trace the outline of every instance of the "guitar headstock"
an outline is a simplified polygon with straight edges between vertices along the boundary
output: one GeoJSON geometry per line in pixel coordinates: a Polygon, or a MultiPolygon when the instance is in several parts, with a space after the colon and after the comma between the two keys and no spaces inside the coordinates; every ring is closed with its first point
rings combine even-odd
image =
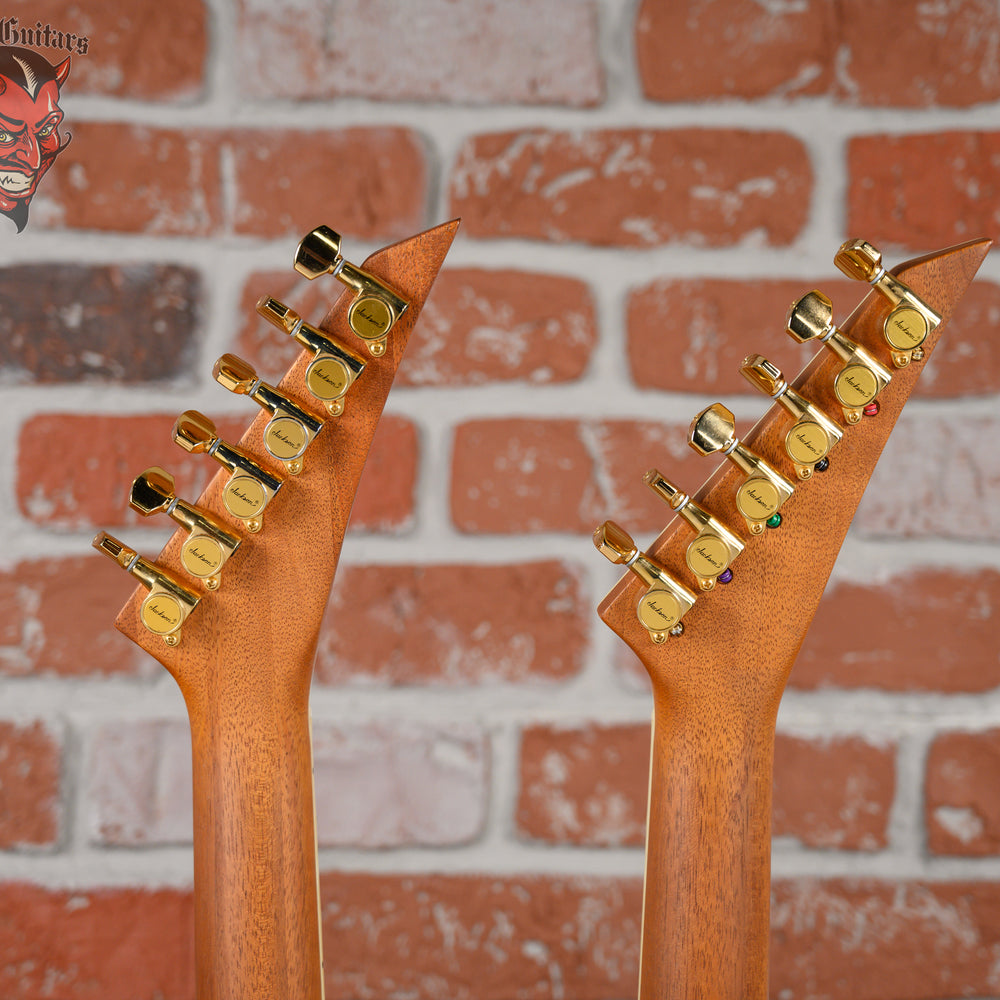
{"type": "MultiPolygon", "coordinates": [[[[214,375],[225,389],[255,398],[261,407],[247,399],[249,427],[239,440],[214,443],[213,421],[192,410],[180,416],[174,438],[189,452],[241,453],[264,470],[265,500],[255,508],[254,487],[232,489],[244,469],[219,469],[199,498],[184,498],[208,519],[205,537],[219,541],[224,565],[201,580],[186,572],[185,560],[221,557],[215,550],[192,554],[184,549],[190,532],[178,528],[158,555],[146,559],[200,598],[183,621],[177,641],[154,634],[142,621],[143,605],[151,591],[139,586],[114,622],[121,632],[161,662],[178,682],[190,707],[217,698],[224,688],[234,699],[262,697],[279,687],[297,700],[307,698],[318,635],[357,487],[381,412],[411,332],[459,225],[455,220],[378,251],[359,268],[344,262],[323,227],[303,243],[311,278],[331,271],[347,286],[317,328],[343,350],[317,356],[307,328],[295,338],[307,345],[276,386],[261,385],[252,368],[230,354],[219,359],[214,375]],[[275,419],[266,402],[282,402],[274,390],[288,398],[275,419]],[[392,293],[380,297],[381,285],[392,293]]],[[[133,506],[142,513],[162,513],[169,505],[173,484],[168,472],[154,467],[142,475],[133,490],[133,506]]],[[[269,299],[261,308],[274,323],[277,304],[269,299]]],[[[122,557],[106,544],[104,551],[121,561],[122,557]]],[[[289,334],[296,323],[283,322],[289,334]]]]}
{"type": "MultiPolygon", "coordinates": [[[[766,475],[755,479],[766,488],[747,504],[778,501],[781,510],[753,526],[747,505],[741,513],[734,501],[749,472],[726,460],[690,498],[745,546],[732,554],[732,579],[715,586],[710,564],[703,563],[700,582],[686,553],[697,532],[679,515],[669,522],[645,554],[698,597],[674,631],[655,635],[639,619],[636,608],[650,586],[630,571],[598,606],[601,618],[633,649],[649,672],[656,698],[689,704],[694,700],[718,710],[739,706],[738,715],[762,711],[773,718],[793,664],[875,465],[928,356],[934,351],[949,318],[989,250],[990,240],[977,240],[901,264],[890,273],[881,270],[881,257],[869,244],[855,240],[841,248],[836,262],[844,272],[873,284],[873,290],[830,336],[828,300],[811,292],[790,322],[789,332],[799,341],[821,340],[826,344],[797,377],[785,376],[790,393],[822,412],[797,418],[776,401],[752,428],[734,428],[740,442],[788,481],[795,491],[782,502],[778,489],[768,496],[766,475]],[[830,459],[814,464],[809,456],[821,444],[830,444],[830,459]],[[810,428],[785,450],[790,427],[810,428]],[[918,309],[904,297],[906,287],[920,300],[918,309]],[[861,361],[858,378],[844,370],[861,361]],[[877,402],[866,402],[865,393],[877,394],[877,402]]],[[[696,451],[716,450],[736,458],[726,410],[711,407],[696,420],[696,451]]],[[[768,345],[748,344],[744,376],[772,396],[783,380],[755,351],[768,345]]],[[[652,470],[646,481],[676,510],[683,500],[678,488],[652,470]]],[[[704,557],[721,558],[727,551],[719,545],[704,557]]]]}

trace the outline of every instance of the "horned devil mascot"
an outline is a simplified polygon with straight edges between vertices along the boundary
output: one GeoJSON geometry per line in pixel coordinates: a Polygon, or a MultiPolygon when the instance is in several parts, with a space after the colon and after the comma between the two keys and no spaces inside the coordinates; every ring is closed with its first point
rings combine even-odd
{"type": "Polygon", "coordinates": [[[0,47],[0,212],[13,220],[20,233],[27,223],[29,205],[40,180],[69,141],[61,142],[59,127],[64,115],[58,104],[60,89],[69,75],[70,61],[68,57],[55,67],[45,57],[31,50],[18,47],[0,47]]]}

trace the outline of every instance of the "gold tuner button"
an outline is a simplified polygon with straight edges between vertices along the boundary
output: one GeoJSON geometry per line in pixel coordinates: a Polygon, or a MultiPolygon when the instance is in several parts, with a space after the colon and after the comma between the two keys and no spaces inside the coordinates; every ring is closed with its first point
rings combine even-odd
{"type": "Polygon", "coordinates": [[[637,618],[649,632],[651,640],[656,643],[663,643],[669,635],[679,636],[685,629],[681,620],[695,602],[696,596],[676,580],[657,562],[638,550],[629,534],[613,521],[606,521],[596,529],[593,536],[595,547],[613,563],[626,566],[646,584],[647,590],[637,604],[637,618]]]}
{"type": "Polygon", "coordinates": [[[200,602],[200,595],[187,589],[178,577],[148,561],[106,532],[99,532],[92,541],[93,547],[102,552],[141,582],[151,592],[141,604],[139,615],[144,626],[152,633],[162,638],[167,645],[176,647],[181,637],[181,625],[200,602]]]}
{"type": "Polygon", "coordinates": [[[810,479],[814,471],[825,471],[829,466],[828,454],[843,436],[843,429],[823,411],[807,400],[786,382],[780,370],[761,355],[750,355],[744,361],[740,370],[749,383],[762,392],[777,400],[791,414],[795,421],[785,436],[785,449],[800,480],[810,479]]]}
{"type": "Polygon", "coordinates": [[[261,518],[264,509],[281,487],[282,480],[270,474],[241,450],[224,442],[218,437],[214,423],[198,411],[187,410],[177,419],[172,432],[173,440],[188,452],[208,454],[232,474],[223,491],[223,503],[232,515],[243,522],[250,532],[259,531],[262,525],[261,518]]]}
{"type": "Polygon", "coordinates": [[[941,316],[919,297],[902,281],[884,269],[881,252],[865,240],[853,239],[844,243],[837,252],[834,259],[836,266],[850,278],[867,282],[880,291],[889,301],[891,308],[884,322],[883,334],[889,346],[893,364],[898,368],[906,367],[912,360],[920,361],[924,355],[922,346],[927,336],[941,323],[941,316]]]}
{"type": "Polygon", "coordinates": [[[129,499],[130,506],[144,516],[165,513],[190,533],[181,548],[181,562],[187,572],[204,581],[209,591],[219,588],[221,570],[228,559],[240,545],[240,538],[230,532],[209,513],[176,497],[173,477],[160,467],[151,467],[143,472],[133,483],[129,499]]]}
{"type": "Polygon", "coordinates": [[[724,584],[731,582],[733,575],[731,564],[744,549],[744,542],[715,518],[678,489],[675,485],[654,468],[645,473],[644,481],[651,490],[686,520],[697,533],[686,549],[686,561],[703,592],[712,590],[717,582],[724,584]]]}
{"type": "Polygon", "coordinates": [[[302,468],[302,456],[322,426],[322,422],[303,410],[281,391],[259,379],[255,370],[249,363],[233,354],[224,354],[213,366],[213,377],[228,390],[251,398],[272,415],[263,432],[263,442],[268,453],[281,462],[291,474],[298,474],[302,468]]]}
{"type": "Polygon", "coordinates": [[[348,322],[355,334],[367,342],[369,352],[376,357],[383,355],[386,347],[386,337],[410,304],[392,289],[373,275],[347,262],[340,253],[341,236],[328,227],[321,225],[305,236],[297,248],[294,261],[295,270],[310,279],[329,273],[355,292],[348,314],[348,322]]]}
{"type": "Polygon", "coordinates": [[[360,356],[338,344],[317,328],[304,322],[294,310],[270,296],[263,296],[256,305],[257,312],[279,329],[293,337],[303,347],[316,356],[304,372],[306,385],[311,394],[325,405],[331,416],[338,416],[343,412],[345,394],[364,369],[366,363],[360,356]]]}
{"type": "Polygon", "coordinates": [[[696,416],[692,422],[688,444],[701,455],[719,452],[728,458],[748,476],[736,491],[735,502],[751,534],[758,535],[764,531],[765,526],[775,528],[782,524],[779,509],[794,491],[793,485],[778,473],[771,465],[740,442],[735,435],[734,415],[721,403],[715,403],[696,416]]]}
{"type": "Polygon", "coordinates": [[[877,413],[876,397],[891,380],[891,373],[866,350],[845,336],[833,323],[832,301],[820,291],[813,290],[791,305],[786,320],[786,332],[799,343],[817,341],[824,344],[846,363],[844,368],[834,377],[833,391],[841,405],[846,421],[851,424],[858,423],[866,411],[870,414],[877,413]]]}

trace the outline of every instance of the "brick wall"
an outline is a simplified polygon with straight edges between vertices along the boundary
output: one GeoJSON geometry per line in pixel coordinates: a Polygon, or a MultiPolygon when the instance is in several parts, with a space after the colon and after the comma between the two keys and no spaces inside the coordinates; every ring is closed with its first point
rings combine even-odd
{"type": "MultiPolygon", "coordinates": [[[[295,281],[288,268],[295,240],[320,221],[342,231],[350,259],[455,214],[464,226],[407,353],[366,474],[328,616],[312,697],[329,997],[621,1000],[635,995],[650,697],[631,656],[593,613],[615,577],[588,539],[595,522],[613,515],[647,544],[666,518],[639,478],[651,463],[692,487],[711,469],[683,444],[692,413],[720,397],[746,422],[763,409],[734,371],[749,348],[795,370],[804,356],[780,331],[788,300],[820,284],[845,317],[862,293],[832,269],[832,252],[846,236],[865,235],[895,260],[1000,229],[1000,9],[994,0],[656,3],[651,0],[337,0],[181,0],[155,5],[19,0],[6,13],[87,33],[91,51],[75,59],[63,102],[73,141],[42,183],[24,234],[0,236],[0,379],[9,426],[0,446],[0,989],[5,998],[192,998],[189,764],[184,708],[172,680],[109,627],[131,582],[88,548],[99,525],[154,553],[165,535],[125,514],[127,482],[156,460],[175,471],[187,496],[206,472],[168,442],[169,421],[194,405],[238,428],[249,412],[211,382],[211,361],[232,348],[279,375],[288,356],[249,304],[267,290],[320,317],[324,290],[295,281]],[[403,631],[381,631],[381,606],[404,605],[403,631]]],[[[775,771],[772,995],[779,999],[900,1000],[1000,995],[1000,705],[998,697],[1000,264],[989,259],[888,447],[782,703],[775,771]]]]}

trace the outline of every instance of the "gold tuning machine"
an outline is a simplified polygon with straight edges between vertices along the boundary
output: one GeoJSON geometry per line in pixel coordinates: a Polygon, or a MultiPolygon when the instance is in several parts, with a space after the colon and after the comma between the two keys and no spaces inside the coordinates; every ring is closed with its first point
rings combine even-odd
{"type": "Polygon", "coordinates": [[[730,565],[744,549],[744,542],[715,518],[678,489],[655,468],[649,470],[644,477],[644,482],[675,511],[679,513],[697,532],[697,537],[687,546],[686,561],[703,591],[711,591],[717,582],[727,584],[734,578],[730,565]]]}
{"type": "Polygon", "coordinates": [[[919,297],[902,281],[883,268],[881,252],[865,240],[853,239],[844,243],[835,255],[834,264],[851,279],[866,281],[881,292],[893,306],[884,321],[883,334],[890,348],[893,364],[898,368],[906,367],[912,361],[921,361],[924,355],[923,344],[926,338],[941,322],[941,316],[919,297]]]}
{"type": "Polygon", "coordinates": [[[355,334],[367,342],[369,352],[377,358],[385,353],[387,335],[408,307],[409,303],[376,277],[345,260],[341,253],[341,236],[327,226],[319,226],[305,236],[297,248],[294,261],[295,270],[310,279],[329,273],[353,290],[355,296],[348,313],[348,322],[355,334]]]}
{"type": "Polygon", "coordinates": [[[181,548],[181,562],[187,572],[204,581],[209,591],[219,588],[221,570],[228,559],[240,545],[240,538],[226,530],[224,526],[207,512],[176,497],[173,477],[160,467],[151,467],[143,472],[133,483],[129,499],[130,506],[144,516],[165,513],[190,533],[181,548]]]}
{"type": "Polygon", "coordinates": [[[762,534],[765,527],[776,528],[781,524],[780,506],[794,493],[794,486],[776,471],[771,465],[740,442],[735,435],[734,415],[721,403],[715,403],[696,416],[690,428],[689,445],[702,456],[721,451],[749,477],[736,490],[735,503],[752,535],[762,534]]]}
{"type": "Polygon", "coordinates": [[[100,532],[93,540],[93,547],[106,554],[149,589],[150,593],[141,604],[139,616],[143,624],[150,632],[161,637],[168,646],[176,646],[180,640],[181,625],[198,604],[201,596],[186,588],[174,574],[151,563],[106,532],[100,532]]]}
{"type": "Polygon", "coordinates": [[[302,470],[302,456],[316,435],[322,428],[322,422],[303,410],[284,393],[259,379],[255,370],[249,363],[233,354],[225,354],[217,360],[213,368],[213,378],[229,391],[250,397],[273,416],[263,431],[263,443],[269,454],[283,463],[288,472],[296,476],[302,470]]]}
{"type": "Polygon", "coordinates": [[[786,322],[786,330],[791,337],[800,343],[816,340],[824,344],[847,364],[834,379],[834,393],[841,405],[847,422],[854,425],[865,415],[874,416],[879,411],[877,396],[891,380],[891,373],[866,350],[845,336],[832,322],[833,312],[831,300],[821,292],[813,290],[791,305],[786,322]]]}
{"type": "Polygon", "coordinates": [[[803,397],[785,381],[780,370],[761,355],[750,355],[743,361],[740,371],[750,384],[775,399],[795,418],[795,422],[786,435],[784,445],[800,480],[810,479],[814,471],[824,472],[829,466],[828,454],[843,436],[843,429],[823,411],[803,397]]]}
{"type": "Polygon", "coordinates": [[[223,503],[232,515],[242,521],[250,532],[258,532],[262,526],[261,517],[264,509],[281,487],[282,480],[270,474],[241,450],[225,443],[218,437],[214,423],[206,416],[195,410],[187,410],[177,419],[172,432],[173,440],[190,453],[204,453],[209,455],[230,472],[231,476],[223,492],[223,503]]]}
{"type": "Polygon", "coordinates": [[[338,416],[343,412],[345,394],[367,365],[361,357],[336,343],[314,326],[304,322],[296,312],[273,297],[263,296],[256,305],[257,312],[275,326],[291,336],[307,350],[316,355],[305,371],[305,383],[312,395],[323,403],[331,415],[338,416]]]}
{"type": "Polygon", "coordinates": [[[593,533],[595,547],[614,564],[628,566],[649,588],[640,599],[637,608],[638,619],[648,631],[653,642],[662,644],[669,635],[679,636],[685,631],[681,619],[695,603],[696,596],[676,580],[658,563],[640,551],[626,531],[612,521],[606,521],[593,533]]]}

